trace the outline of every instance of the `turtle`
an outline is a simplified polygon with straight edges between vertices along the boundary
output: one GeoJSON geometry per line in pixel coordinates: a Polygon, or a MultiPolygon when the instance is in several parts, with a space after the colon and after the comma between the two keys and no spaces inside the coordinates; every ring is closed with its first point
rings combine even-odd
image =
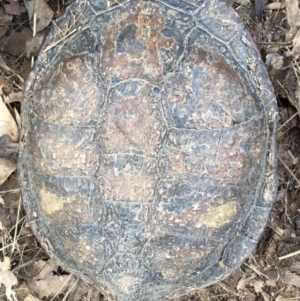
{"type": "Polygon", "coordinates": [[[225,278],[249,256],[259,241],[269,217],[277,186],[276,161],[276,140],[277,108],[273,89],[258,50],[240,18],[224,0],[74,0],[47,34],[25,87],[22,109],[22,128],[19,167],[21,192],[25,209],[34,232],[40,242],[62,266],[97,287],[109,292],[118,301],[143,301],[170,300],[208,286],[225,278]]]}

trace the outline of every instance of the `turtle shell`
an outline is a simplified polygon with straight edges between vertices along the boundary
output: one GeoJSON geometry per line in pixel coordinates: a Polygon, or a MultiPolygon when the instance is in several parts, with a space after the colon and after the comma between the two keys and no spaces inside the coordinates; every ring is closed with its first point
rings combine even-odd
{"type": "Polygon", "coordinates": [[[230,274],[253,250],[265,227],[276,192],[275,135],[277,110],[273,91],[259,54],[249,34],[236,14],[223,0],[150,0],[107,1],[103,0],[75,0],[52,28],[45,41],[31,73],[24,92],[22,142],[19,166],[21,187],[24,205],[33,228],[40,241],[46,243],[51,253],[66,267],[97,286],[108,290],[120,301],[149,301],[174,298],[219,281],[230,274]]]}

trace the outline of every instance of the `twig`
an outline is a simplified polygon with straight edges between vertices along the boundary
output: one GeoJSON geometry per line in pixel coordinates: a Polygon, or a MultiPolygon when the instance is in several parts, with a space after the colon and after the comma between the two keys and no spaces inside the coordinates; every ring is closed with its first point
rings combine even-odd
{"type": "Polygon", "coordinates": [[[257,274],[266,278],[267,279],[268,279],[270,278],[255,268],[254,266],[246,264],[247,263],[243,263],[244,265],[251,269],[257,274]]]}
{"type": "Polygon", "coordinates": [[[300,182],[294,174],[285,163],[281,158],[282,157],[278,156],[279,161],[283,164],[284,167],[288,170],[290,174],[298,184],[300,187],[300,182]]]}
{"type": "Polygon", "coordinates": [[[231,293],[236,296],[239,296],[237,293],[228,288],[225,284],[221,283],[219,283],[217,284],[225,290],[231,293]]]}
{"type": "Polygon", "coordinates": [[[48,46],[43,52],[46,52],[53,48],[67,38],[71,35],[75,33],[78,29],[75,29],[69,33],[65,36],[53,44],[48,46]]]}
{"type": "Polygon", "coordinates": [[[19,198],[19,202],[17,214],[17,218],[14,232],[14,238],[12,246],[11,254],[13,254],[17,241],[17,233],[19,221],[21,206],[21,198],[19,198]]]}
{"type": "MultiPolygon", "coordinates": [[[[36,35],[36,13],[34,13],[33,18],[33,37],[37,36],[36,35]]],[[[34,57],[32,54],[31,61],[31,67],[33,66],[34,62],[34,57]]]]}
{"type": "Polygon", "coordinates": [[[297,112],[294,114],[281,125],[278,129],[278,131],[282,129],[285,125],[295,117],[300,114],[297,112]]]}
{"type": "Polygon", "coordinates": [[[300,254],[300,250],[293,252],[283,256],[278,257],[279,260],[282,260],[296,255],[300,254]]]}

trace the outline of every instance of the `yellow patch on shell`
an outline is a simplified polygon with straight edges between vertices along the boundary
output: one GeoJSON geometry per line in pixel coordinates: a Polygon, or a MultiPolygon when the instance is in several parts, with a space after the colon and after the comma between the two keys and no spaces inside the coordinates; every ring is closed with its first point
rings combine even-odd
{"type": "Polygon", "coordinates": [[[209,210],[208,212],[201,216],[198,222],[195,226],[197,227],[195,228],[199,228],[204,224],[211,228],[218,228],[222,226],[227,223],[231,222],[235,216],[237,211],[236,208],[236,203],[235,201],[231,201],[227,203],[216,207],[209,210]]]}
{"type": "Polygon", "coordinates": [[[57,196],[57,195],[43,189],[41,189],[39,193],[39,198],[40,196],[42,210],[47,214],[51,214],[57,211],[62,210],[63,210],[64,204],[69,203],[75,200],[75,197],[68,198],[64,197],[57,196]]]}

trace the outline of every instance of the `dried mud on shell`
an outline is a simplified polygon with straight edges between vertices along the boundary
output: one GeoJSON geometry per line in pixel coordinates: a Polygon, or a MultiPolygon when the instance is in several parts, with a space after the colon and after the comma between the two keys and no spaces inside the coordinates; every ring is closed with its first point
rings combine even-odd
{"type": "MultiPolygon", "coordinates": [[[[278,132],[278,172],[279,178],[277,198],[272,210],[270,221],[255,251],[230,277],[217,284],[175,301],[223,300],[232,301],[273,300],[277,301],[290,300],[300,300],[300,177],[299,169],[300,143],[300,123],[299,119],[300,101],[300,63],[298,58],[300,53],[300,14],[298,1],[293,0],[279,1],[267,1],[261,24],[256,20],[254,3],[246,0],[229,1],[242,19],[260,50],[274,87],[279,107],[280,121],[278,132]]],[[[99,300],[113,301],[107,292],[99,292],[60,267],[50,258],[35,239],[22,209],[17,178],[14,167],[17,157],[18,145],[15,138],[18,134],[19,116],[21,105],[19,94],[22,90],[30,69],[32,57],[36,55],[43,37],[43,33],[52,16],[57,17],[63,12],[65,5],[72,1],[55,0],[41,1],[43,9],[31,7],[29,1],[6,0],[0,4],[0,45],[1,49],[0,66],[1,73],[0,84],[1,105],[4,109],[0,110],[0,120],[6,120],[5,126],[0,122],[0,180],[0,222],[0,300],[69,300],[99,300]],[[39,20],[36,37],[32,38],[31,19],[35,10],[39,20]]],[[[72,32],[71,25],[66,31],[66,36],[72,32]]],[[[67,83],[62,92],[68,93],[67,83]]],[[[103,65],[103,68],[109,72],[109,66],[103,65]]],[[[58,118],[50,113],[49,118],[58,118]]],[[[169,43],[172,49],[172,41],[164,41],[169,43]]],[[[113,144],[108,147],[119,147],[113,144]]],[[[44,194],[45,199],[50,196],[44,194]]]]}

